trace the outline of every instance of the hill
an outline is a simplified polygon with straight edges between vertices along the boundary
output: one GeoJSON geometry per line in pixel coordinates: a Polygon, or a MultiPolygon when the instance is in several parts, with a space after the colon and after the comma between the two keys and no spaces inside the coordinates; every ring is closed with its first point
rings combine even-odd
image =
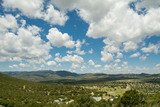
{"type": "Polygon", "coordinates": [[[32,81],[46,83],[58,83],[79,84],[90,83],[105,82],[109,81],[124,80],[131,79],[143,81],[147,82],[151,82],[155,80],[158,82],[159,82],[159,80],[160,74],[144,74],[146,73],[138,74],[109,74],[97,73],[93,73],[79,74],[67,71],[57,71],[48,70],[44,71],[39,71],[21,72],[3,72],[3,73],[13,77],[19,78],[20,79],[32,81]]]}
{"type": "Polygon", "coordinates": [[[38,81],[43,81],[56,80],[68,78],[72,78],[80,76],[79,75],[79,74],[66,71],[55,71],[49,70],[46,70],[42,71],[31,71],[27,72],[29,71],[19,72],[14,71],[16,72],[3,72],[3,73],[8,75],[14,77],[21,79],[33,81],[40,82],[38,81]]]}
{"type": "Polygon", "coordinates": [[[69,103],[66,105],[66,102],[70,101],[71,102],[73,102],[72,98],[74,101],[81,96],[80,94],[88,96],[88,94],[92,91],[90,91],[86,89],[85,90],[81,87],[77,86],[65,85],[55,84],[50,85],[28,81],[23,80],[8,76],[0,73],[0,106],[2,105],[6,107],[47,107],[64,107],[64,106],[65,105],[57,102],[59,101],[60,103],[63,99],[63,103],[65,103],[66,107],[74,107],[69,104],[69,103]],[[71,95],[74,94],[74,96],[71,95]]]}

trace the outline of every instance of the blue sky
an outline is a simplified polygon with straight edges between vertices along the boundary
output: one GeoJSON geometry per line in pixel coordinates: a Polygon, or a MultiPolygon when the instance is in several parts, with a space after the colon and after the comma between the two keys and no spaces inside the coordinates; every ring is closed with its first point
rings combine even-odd
{"type": "Polygon", "coordinates": [[[1,0],[0,5],[0,71],[24,71],[47,70],[66,70],[79,73],[108,73],[112,74],[119,73],[160,73],[160,19],[160,2],[153,0],[154,1],[145,0],[140,2],[135,0],[121,0],[116,2],[107,0],[99,1],[87,1],[79,0],[75,1],[55,0],[48,0],[47,2],[42,0],[33,0],[24,1],[14,0],[16,1],[8,0],[1,0]]]}

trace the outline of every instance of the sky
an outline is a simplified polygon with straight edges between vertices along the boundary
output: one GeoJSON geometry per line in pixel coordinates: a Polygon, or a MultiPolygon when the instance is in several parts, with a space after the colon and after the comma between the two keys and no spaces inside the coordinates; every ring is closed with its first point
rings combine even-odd
{"type": "Polygon", "coordinates": [[[0,71],[26,71],[49,70],[65,70],[78,73],[104,73],[111,74],[140,73],[160,73],[160,0],[86,0],[14,0],[0,0],[0,71]]]}

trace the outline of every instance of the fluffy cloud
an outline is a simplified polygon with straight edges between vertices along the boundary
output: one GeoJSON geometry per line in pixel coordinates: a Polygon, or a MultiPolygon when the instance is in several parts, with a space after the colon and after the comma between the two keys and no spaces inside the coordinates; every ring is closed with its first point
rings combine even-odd
{"type": "Polygon", "coordinates": [[[9,60],[12,61],[17,60],[15,61],[26,60],[37,60],[46,59],[50,57],[49,52],[50,46],[49,44],[44,42],[39,36],[39,28],[35,26],[30,26],[27,28],[19,28],[16,34],[13,33],[9,33],[9,32],[5,34],[0,36],[0,60],[3,61],[9,60]]]}
{"type": "Polygon", "coordinates": [[[43,7],[45,7],[44,4],[44,0],[28,0],[24,1],[16,0],[3,0],[3,6],[7,8],[8,9],[14,9],[12,10],[16,9],[20,10],[23,14],[23,15],[28,16],[34,18],[38,18],[43,19],[48,22],[52,24],[64,25],[68,18],[65,14],[64,12],[61,12],[55,9],[53,5],[48,5],[46,9],[43,7]]]}
{"type": "Polygon", "coordinates": [[[2,16],[0,16],[0,32],[1,34],[4,33],[8,32],[8,30],[14,31],[15,32],[18,27],[17,21],[15,17],[12,15],[6,14],[8,15],[2,16]]]}
{"type": "Polygon", "coordinates": [[[131,41],[129,41],[124,43],[123,42],[124,47],[124,51],[128,52],[129,51],[136,50],[138,47],[139,46],[135,43],[131,41]]]}
{"type": "Polygon", "coordinates": [[[113,55],[110,53],[106,53],[102,51],[101,53],[102,57],[101,56],[101,61],[106,62],[114,60],[113,59],[113,55]]]}
{"type": "Polygon", "coordinates": [[[63,57],[59,54],[57,54],[55,58],[55,62],[56,61],[60,63],[63,62],[67,62],[71,63],[71,68],[73,69],[77,69],[81,67],[81,66],[84,61],[84,60],[81,56],[75,55],[67,55],[63,57]]]}
{"type": "MultiPolygon", "coordinates": [[[[78,12],[81,17],[87,22],[89,23],[89,28],[87,34],[90,37],[97,38],[101,37],[105,37],[109,38],[118,42],[132,41],[136,41],[144,38],[148,35],[150,35],[159,34],[160,24],[160,19],[159,21],[160,16],[159,11],[160,13],[160,8],[149,8],[146,15],[139,15],[129,7],[129,3],[130,3],[134,0],[118,0],[120,1],[113,0],[109,0],[97,1],[99,0],[91,1],[92,0],[84,1],[85,0],[72,1],[54,0],[54,2],[59,8],[66,9],[76,9],[80,10],[78,12]]],[[[145,1],[145,0],[141,3],[146,4],[151,4],[149,3],[150,1],[149,0],[145,1]],[[145,2],[147,3],[142,3],[145,2]]],[[[146,6],[148,5],[143,5],[146,6]]]]}
{"type": "Polygon", "coordinates": [[[83,39],[83,41],[77,40],[75,43],[75,50],[73,51],[67,51],[68,54],[75,54],[82,55],[86,54],[84,50],[81,50],[82,45],[86,43],[85,42],[83,39]]]}
{"type": "Polygon", "coordinates": [[[93,60],[89,60],[88,63],[89,65],[93,65],[94,67],[95,63],[93,60]]]}
{"type": "Polygon", "coordinates": [[[53,66],[57,65],[55,61],[48,61],[47,64],[49,66],[53,66]]]}
{"type": "Polygon", "coordinates": [[[82,42],[78,40],[75,45],[76,48],[75,53],[82,55],[83,55],[85,54],[84,50],[81,50],[82,45],[86,43],[85,42],[84,39],[82,42]]]}
{"type": "Polygon", "coordinates": [[[26,68],[30,66],[31,65],[29,65],[25,63],[18,63],[20,64],[15,64],[8,66],[11,68],[26,68]]]}
{"type": "Polygon", "coordinates": [[[29,0],[25,1],[19,0],[3,0],[3,6],[13,9],[18,9],[24,13],[22,14],[28,15],[26,16],[38,17],[42,17],[41,10],[42,12],[43,4],[43,0],[29,0]]]}
{"type": "Polygon", "coordinates": [[[149,13],[144,16],[140,15],[139,15],[135,12],[129,8],[128,4],[121,0],[117,5],[115,2],[114,8],[109,11],[99,22],[90,23],[90,25],[89,29],[87,33],[88,36],[95,38],[99,37],[100,34],[103,37],[107,37],[112,39],[118,42],[133,41],[139,41],[144,38],[148,35],[158,34],[160,33],[158,29],[160,29],[160,20],[159,22],[160,15],[158,15],[160,9],[152,9],[147,12],[149,13]],[[103,27],[103,28],[101,27],[102,25],[103,27]],[[155,25],[156,23],[156,27],[155,25]]]}
{"type": "Polygon", "coordinates": [[[133,54],[129,57],[132,58],[139,57],[141,54],[138,52],[137,52],[133,54]]]}
{"type": "Polygon", "coordinates": [[[55,61],[60,62],[68,62],[80,64],[84,62],[83,58],[77,55],[67,55],[63,57],[59,56],[58,55],[55,59],[55,61]]]}
{"type": "Polygon", "coordinates": [[[103,65],[96,64],[93,60],[89,60],[88,63],[92,68],[92,69],[96,68],[94,69],[101,67],[103,65]]]}
{"type": "Polygon", "coordinates": [[[119,48],[116,47],[112,45],[112,46],[107,45],[107,46],[104,47],[104,51],[107,52],[111,53],[115,53],[119,52],[119,48]]]}
{"type": "Polygon", "coordinates": [[[47,10],[46,11],[45,16],[44,14],[44,19],[49,22],[53,24],[55,24],[64,25],[66,21],[68,18],[64,13],[60,12],[59,11],[55,9],[53,5],[49,5],[47,10]]]}
{"type": "Polygon", "coordinates": [[[114,41],[109,39],[106,39],[102,41],[105,43],[105,47],[104,45],[102,52],[101,50],[101,54],[102,58],[101,56],[101,61],[108,62],[109,61],[113,61],[114,58],[123,58],[123,54],[119,51],[122,51],[119,46],[119,44],[118,44],[114,41]]]}
{"type": "Polygon", "coordinates": [[[49,41],[52,45],[53,46],[60,47],[64,46],[68,48],[73,48],[75,44],[75,43],[70,36],[66,33],[62,34],[57,28],[51,28],[49,31],[49,35],[48,33],[47,37],[49,41]]]}
{"type": "Polygon", "coordinates": [[[93,54],[94,50],[93,52],[93,49],[91,49],[87,52],[90,54],[93,54]]]}
{"type": "Polygon", "coordinates": [[[123,58],[123,54],[119,52],[118,52],[116,56],[116,58],[123,58]]]}
{"type": "Polygon", "coordinates": [[[160,51],[160,44],[155,45],[153,44],[149,44],[149,46],[147,47],[143,47],[141,50],[145,53],[154,53],[158,54],[160,51]]]}
{"type": "Polygon", "coordinates": [[[142,56],[140,52],[137,52],[135,53],[131,55],[130,54],[130,58],[133,58],[140,57],[138,58],[144,61],[147,59],[148,54],[144,55],[142,53],[142,56]]]}

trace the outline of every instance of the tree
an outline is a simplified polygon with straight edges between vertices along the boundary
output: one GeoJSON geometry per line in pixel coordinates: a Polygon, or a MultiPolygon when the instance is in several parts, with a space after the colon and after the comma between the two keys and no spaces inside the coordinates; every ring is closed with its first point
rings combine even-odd
{"type": "Polygon", "coordinates": [[[144,95],[140,94],[138,91],[134,90],[128,90],[130,91],[126,91],[122,97],[120,101],[121,104],[125,107],[133,107],[137,105],[143,104],[144,102],[144,95]]]}
{"type": "Polygon", "coordinates": [[[75,103],[74,101],[75,107],[92,107],[93,104],[94,106],[94,102],[95,103],[93,99],[91,99],[89,95],[85,94],[84,95],[80,95],[77,97],[75,103]]]}

